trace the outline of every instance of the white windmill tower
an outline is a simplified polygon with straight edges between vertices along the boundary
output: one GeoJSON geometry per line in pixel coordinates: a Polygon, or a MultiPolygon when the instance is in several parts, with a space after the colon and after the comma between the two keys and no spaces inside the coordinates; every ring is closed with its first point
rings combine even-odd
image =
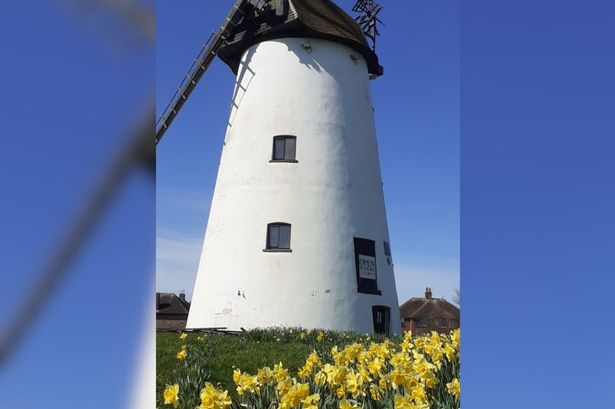
{"type": "Polygon", "coordinates": [[[330,0],[271,0],[257,5],[244,1],[230,13],[231,27],[222,27],[221,43],[214,52],[238,75],[187,325],[191,328],[223,327],[232,330],[277,326],[334,329],[387,334],[400,332],[398,305],[389,241],[369,80],[383,74],[377,55],[368,45],[365,34],[375,39],[375,17],[380,7],[369,1],[359,1],[356,7],[366,10],[360,25],[330,0]]]}

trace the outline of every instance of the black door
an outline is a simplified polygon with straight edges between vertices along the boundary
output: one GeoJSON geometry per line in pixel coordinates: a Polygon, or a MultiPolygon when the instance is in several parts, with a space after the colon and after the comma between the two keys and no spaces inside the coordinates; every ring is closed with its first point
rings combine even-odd
{"type": "Polygon", "coordinates": [[[390,321],[390,308],[385,306],[373,306],[372,309],[373,316],[374,332],[377,334],[383,334],[389,337],[390,321]]]}

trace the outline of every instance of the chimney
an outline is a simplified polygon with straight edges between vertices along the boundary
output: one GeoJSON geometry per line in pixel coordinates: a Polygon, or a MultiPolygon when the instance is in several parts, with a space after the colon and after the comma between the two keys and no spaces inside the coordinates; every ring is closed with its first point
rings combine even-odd
{"type": "Polygon", "coordinates": [[[427,287],[425,291],[425,298],[427,299],[431,299],[432,297],[432,291],[430,287],[427,287]]]}
{"type": "Polygon", "coordinates": [[[184,292],[180,292],[179,295],[180,300],[183,300],[181,301],[186,302],[186,296],[184,292]]]}

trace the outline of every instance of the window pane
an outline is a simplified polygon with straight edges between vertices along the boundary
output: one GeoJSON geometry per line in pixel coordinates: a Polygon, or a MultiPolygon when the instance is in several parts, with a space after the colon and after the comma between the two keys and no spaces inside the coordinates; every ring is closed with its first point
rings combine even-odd
{"type": "Polygon", "coordinates": [[[273,160],[282,160],[284,159],[285,147],[285,139],[283,138],[275,138],[274,141],[274,149],[273,160]]]}
{"type": "Polygon", "coordinates": [[[277,225],[270,225],[268,231],[268,248],[278,248],[279,246],[279,239],[280,227],[277,225]]]}
{"type": "Polygon", "coordinates": [[[289,249],[290,247],[290,225],[282,225],[281,227],[280,225],[279,242],[279,247],[282,248],[289,249]]]}
{"type": "Polygon", "coordinates": [[[288,137],[287,139],[286,137],[285,150],[285,155],[284,159],[289,160],[295,160],[296,148],[296,138],[292,137],[288,137]]]}
{"type": "Polygon", "coordinates": [[[384,241],[384,249],[385,255],[390,256],[391,256],[391,252],[390,245],[387,241],[384,241]]]}

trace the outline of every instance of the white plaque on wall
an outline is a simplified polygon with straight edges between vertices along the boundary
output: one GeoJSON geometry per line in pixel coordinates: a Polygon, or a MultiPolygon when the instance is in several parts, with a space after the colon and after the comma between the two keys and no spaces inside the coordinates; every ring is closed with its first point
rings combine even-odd
{"type": "Polygon", "coordinates": [[[376,261],[375,257],[368,256],[359,254],[359,274],[360,278],[375,280],[376,278],[376,261]]]}

